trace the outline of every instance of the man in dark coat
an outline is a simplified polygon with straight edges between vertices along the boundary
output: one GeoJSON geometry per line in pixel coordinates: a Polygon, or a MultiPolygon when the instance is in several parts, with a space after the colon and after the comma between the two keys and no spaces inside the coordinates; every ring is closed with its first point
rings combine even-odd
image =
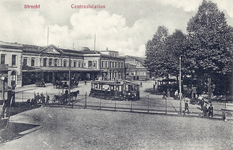
{"type": "Polygon", "coordinates": [[[204,117],[207,116],[208,109],[207,108],[207,104],[205,104],[203,108],[203,115],[204,117]]]}
{"type": "Polygon", "coordinates": [[[211,103],[208,109],[209,114],[209,118],[211,116],[213,119],[213,107],[211,103]]]}

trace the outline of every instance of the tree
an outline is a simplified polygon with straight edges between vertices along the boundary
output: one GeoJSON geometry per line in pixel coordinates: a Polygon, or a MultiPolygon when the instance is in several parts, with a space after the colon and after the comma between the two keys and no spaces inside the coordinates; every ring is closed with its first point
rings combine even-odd
{"type": "MultiPolygon", "coordinates": [[[[166,45],[168,54],[167,55],[168,59],[167,60],[170,67],[171,72],[175,75],[178,76],[179,72],[179,57],[184,55],[184,53],[186,49],[186,44],[187,40],[186,39],[186,35],[180,30],[176,29],[174,33],[167,38],[166,45]]],[[[186,72],[184,69],[183,72],[186,72]]]]}
{"type": "Polygon", "coordinates": [[[226,19],[223,12],[219,11],[217,6],[218,5],[210,1],[203,0],[202,4],[199,6],[197,14],[189,20],[187,28],[188,34],[188,48],[185,54],[185,57],[187,61],[186,65],[189,70],[193,70],[196,74],[200,76],[206,74],[207,74],[210,79],[215,74],[221,73],[223,74],[231,72],[232,58],[232,28],[227,25],[226,19]]]}
{"type": "Polygon", "coordinates": [[[146,44],[146,58],[145,63],[149,69],[150,72],[155,76],[166,76],[168,73],[169,72],[166,64],[167,62],[165,61],[167,52],[166,51],[166,40],[168,36],[168,30],[167,28],[163,26],[159,26],[156,33],[154,34],[153,39],[148,41],[146,44]]]}

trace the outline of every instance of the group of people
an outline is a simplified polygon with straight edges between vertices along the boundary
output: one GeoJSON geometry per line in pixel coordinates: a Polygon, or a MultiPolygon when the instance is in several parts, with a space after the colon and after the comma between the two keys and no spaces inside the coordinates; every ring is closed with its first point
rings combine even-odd
{"type": "Polygon", "coordinates": [[[34,98],[30,99],[27,100],[27,104],[28,103],[33,106],[33,105],[37,105],[39,103],[43,105],[47,105],[48,104],[50,99],[49,95],[48,95],[45,97],[43,93],[39,94],[39,93],[35,94],[34,93],[34,98]]]}
{"type": "MultiPolygon", "coordinates": [[[[213,107],[211,103],[210,104],[209,108],[206,103],[205,105],[204,102],[201,102],[201,108],[203,112],[203,116],[205,117],[208,116],[209,117],[213,117],[213,107]],[[208,108],[207,109],[207,107],[208,107],[208,108]]],[[[202,99],[201,101],[203,101],[202,99]]]]}

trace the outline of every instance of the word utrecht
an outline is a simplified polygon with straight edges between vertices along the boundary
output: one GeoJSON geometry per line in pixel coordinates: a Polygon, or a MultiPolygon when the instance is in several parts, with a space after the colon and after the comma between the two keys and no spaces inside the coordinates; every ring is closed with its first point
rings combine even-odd
{"type": "Polygon", "coordinates": [[[105,5],[99,5],[101,4],[95,5],[89,5],[91,4],[85,5],[79,5],[71,4],[71,8],[74,9],[84,9],[82,8],[86,9],[90,8],[95,9],[105,9],[105,5]]]}
{"type": "Polygon", "coordinates": [[[26,9],[31,9],[29,8],[34,9],[40,9],[40,5],[36,5],[38,4],[34,5],[24,5],[25,10],[26,9]]]}

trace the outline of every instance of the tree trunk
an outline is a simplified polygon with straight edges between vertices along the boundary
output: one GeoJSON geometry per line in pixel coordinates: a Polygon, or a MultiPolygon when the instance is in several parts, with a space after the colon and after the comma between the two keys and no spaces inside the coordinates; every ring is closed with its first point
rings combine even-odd
{"type": "Polygon", "coordinates": [[[211,85],[211,78],[212,77],[208,76],[208,100],[210,104],[211,100],[211,92],[212,94],[211,85]]]}

